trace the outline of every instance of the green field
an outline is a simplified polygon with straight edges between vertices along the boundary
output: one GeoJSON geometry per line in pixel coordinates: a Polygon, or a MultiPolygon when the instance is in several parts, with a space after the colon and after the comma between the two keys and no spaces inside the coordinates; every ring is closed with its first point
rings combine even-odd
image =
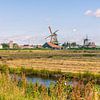
{"type": "Polygon", "coordinates": [[[10,67],[13,68],[21,68],[19,67],[32,68],[38,70],[43,70],[56,71],[60,70],[62,72],[70,72],[75,73],[84,72],[88,71],[95,74],[100,74],[100,50],[1,50],[0,53],[0,65],[5,64],[10,67]]]}
{"type": "Polygon", "coordinates": [[[0,100],[93,100],[99,100],[100,98],[100,84],[99,86],[100,80],[100,51],[98,50],[0,50],[0,96],[0,100]],[[64,74],[64,76],[59,79],[58,80],[56,84],[51,84],[48,88],[44,85],[40,85],[39,83],[30,83],[26,81],[25,73],[26,75],[31,73],[36,75],[45,76],[50,76],[58,74],[64,74]],[[18,80],[16,73],[21,75],[21,80],[18,80]],[[15,74],[14,75],[13,78],[9,78],[11,73],[15,74]],[[68,84],[69,79],[70,80],[71,80],[73,85],[68,84]],[[77,86],[73,83],[77,81],[77,86]]]}

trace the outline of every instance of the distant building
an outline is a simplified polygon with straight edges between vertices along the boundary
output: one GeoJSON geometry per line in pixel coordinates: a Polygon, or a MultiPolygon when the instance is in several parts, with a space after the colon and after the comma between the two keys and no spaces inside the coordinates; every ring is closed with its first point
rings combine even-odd
{"type": "Polygon", "coordinates": [[[37,48],[42,48],[42,45],[37,45],[37,48]]]}
{"type": "Polygon", "coordinates": [[[54,44],[50,42],[46,42],[43,46],[44,48],[57,49],[61,49],[61,46],[57,45],[54,44]]]}
{"type": "Polygon", "coordinates": [[[96,46],[94,42],[89,42],[88,47],[89,48],[96,48],[96,46]]]}
{"type": "Polygon", "coordinates": [[[84,45],[86,47],[88,47],[89,43],[89,39],[87,38],[85,39],[84,40],[83,46],[84,45]]]}
{"type": "Polygon", "coordinates": [[[10,41],[8,44],[10,49],[13,49],[13,43],[14,45],[13,41],[10,41]]]}
{"type": "Polygon", "coordinates": [[[35,47],[32,45],[27,44],[25,45],[21,45],[20,48],[23,49],[31,49],[35,47]]]}
{"type": "Polygon", "coordinates": [[[0,49],[3,49],[3,47],[1,43],[0,45],[0,49]]]}
{"type": "Polygon", "coordinates": [[[84,40],[83,47],[88,48],[96,48],[96,46],[95,42],[93,42],[89,41],[89,40],[87,36],[84,40]]]}

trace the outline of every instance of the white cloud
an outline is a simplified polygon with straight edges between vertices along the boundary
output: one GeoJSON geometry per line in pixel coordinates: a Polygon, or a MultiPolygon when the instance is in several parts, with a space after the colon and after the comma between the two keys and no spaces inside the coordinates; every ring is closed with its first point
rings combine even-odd
{"type": "Polygon", "coordinates": [[[76,32],[78,30],[75,28],[71,31],[76,32]]]}
{"type": "Polygon", "coordinates": [[[91,10],[87,10],[85,13],[85,15],[92,16],[93,16],[93,11],[91,10]]]}
{"type": "Polygon", "coordinates": [[[94,14],[96,17],[100,17],[100,8],[96,10],[94,14]]]}
{"type": "Polygon", "coordinates": [[[95,11],[89,10],[88,9],[85,13],[85,15],[89,16],[93,16],[99,18],[100,18],[100,8],[96,9],[95,11]]]}

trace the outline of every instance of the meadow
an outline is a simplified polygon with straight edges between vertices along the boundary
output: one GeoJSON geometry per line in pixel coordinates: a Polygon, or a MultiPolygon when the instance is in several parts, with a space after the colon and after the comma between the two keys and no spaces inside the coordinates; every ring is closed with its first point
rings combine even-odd
{"type": "Polygon", "coordinates": [[[67,72],[78,73],[82,73],[88,71],[95,74],[100,74],[100,50],[6,50],[1,50],[0,53],[0,65],[5,64],[10,67],[13,68],[18,68],[23,67],[28,69],[33,68],[35,70],[43,70],[56,71],[67,72]]]}
{"type": "Polygon", "coordinates": [[[100,50],[0,50],[0,100],[99,100],[100,98],[100,50]],[[25,76],[27,75],[36,75],[40,77],[55,78],[57,78],[57,83],[55,84],[51,83],[49,87],[47,87],[43,84],[28,82],[27,81],[25,76]],[[20,75],[21,79],[19,80],[17,79],[18,75],[20,75]],[[70,84],[68,83],[69,79],[72,83],[70,84]],[[11,74],[13,74],[13,77],[11,77],[11,74]]]}

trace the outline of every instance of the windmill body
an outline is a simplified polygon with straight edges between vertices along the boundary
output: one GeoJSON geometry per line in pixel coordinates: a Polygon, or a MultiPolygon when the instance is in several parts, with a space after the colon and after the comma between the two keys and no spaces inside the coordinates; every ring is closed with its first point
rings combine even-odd
{"type": "Polygon", "coordinates": [[[50,38],[50,43],[52,43],[56,45],[60,44],[58,42],[56,31],[57,32],[59,31],[57,30],[54,32],[53,33],[50,26],[49,25],[49,30],[51,35],[50,35],[45,39],[50,38]]]}
{"type": "Polygon", "coordinates": [[[50,35],[44,39],[50,38],[50,41],[45,43],[43,46],[45,48],[57,49],[61,49],[61,47],[59,45],[56,32],[58,32],[58,30],[57,30],[54,32],[52,32],[50,25],[49,27],[50,35]]]}
{"type": "Polygon", "coordinates": [[[89,40],[87,36],[84,40],[84,46],[88,46],[89,42],[89,40]]]}

